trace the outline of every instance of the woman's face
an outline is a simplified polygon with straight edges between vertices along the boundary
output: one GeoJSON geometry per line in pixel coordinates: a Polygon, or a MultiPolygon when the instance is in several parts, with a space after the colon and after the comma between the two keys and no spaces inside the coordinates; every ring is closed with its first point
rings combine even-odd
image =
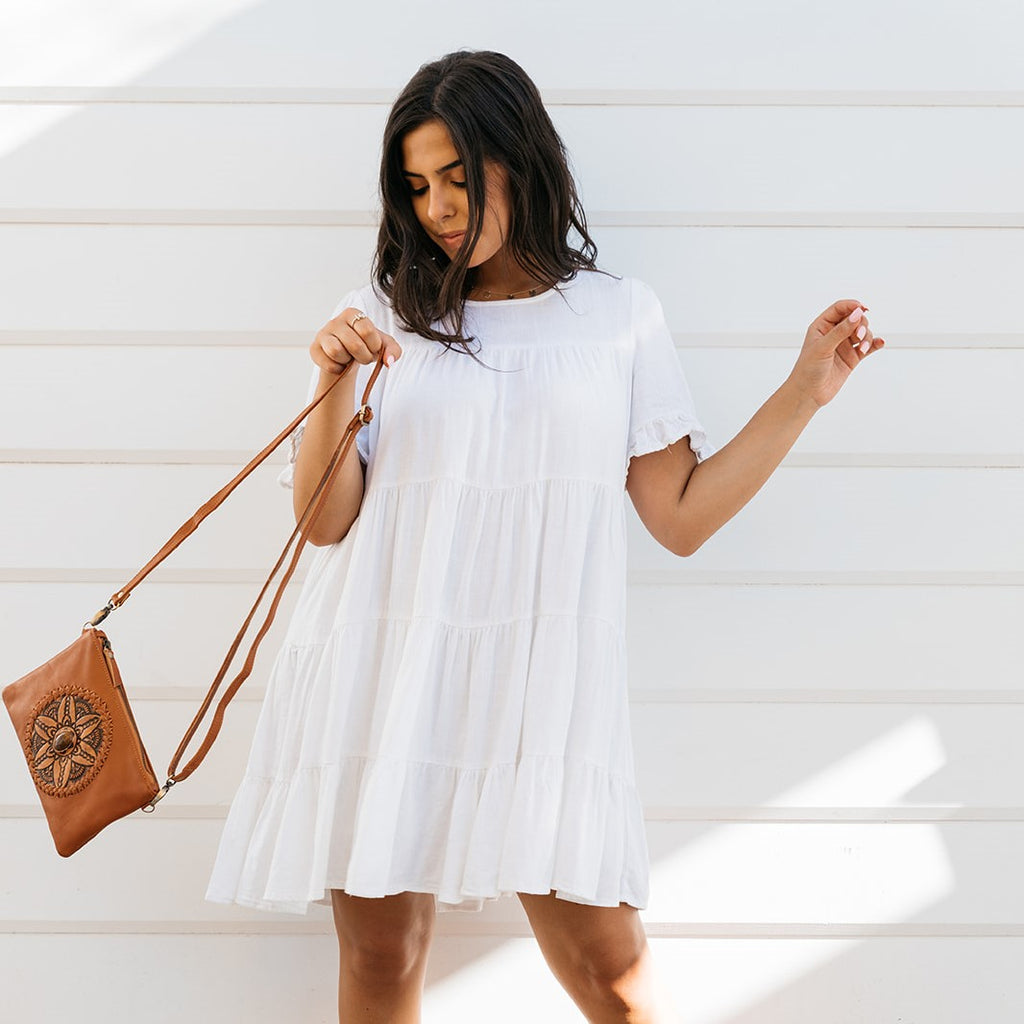
{"type": "MultiPolygon", "coordinates": [[[[402,140],[403,174],[409,186],[412,206],[419,222],[428,235],[450,258],[454,257],[463,241],[468,222],[468,196],[463,165],[445,126],[439,120],[431,120],[409,131],[402,140]]],[[[509,206],[507,192],[507,172],[500,164],[484,160],[486,203],[481,234],[469,261],[469,267],[477,267],[494,257],[503,247],[509,229],[509,206]]]]}

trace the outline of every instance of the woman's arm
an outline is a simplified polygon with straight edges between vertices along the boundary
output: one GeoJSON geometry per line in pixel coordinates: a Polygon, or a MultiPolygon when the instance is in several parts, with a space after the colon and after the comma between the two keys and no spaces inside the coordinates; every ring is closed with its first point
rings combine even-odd
{"type": "MultiPolygon", "coordinates": [[[[311,359],[321,370],[314,398],[336,383],[330,394],[309,414],[295,461],[293,505],[296,523],[309,502],[348,424],[355,414],[356,366],[347,370],[345,378],[337,382],[337,375],[354,360],[362,364],[375,363],[382,349],[386,352],[384,364],[389,367],[403,352],[393,337],[377,330],[368,316],[357,308],[348,307],[321,327],[310,346],[311,359]]],[[[359,514],[364,493],[365,469],[357,454],[350,447],[308,539],[315,546],[327,546],[343,540],[359,514]]]]}
{"type": "MultiPolygon", "coordinates": [[[[679,555],[690,555],[746,505],[773,473],[819,407],[787,380],[769,398],[731,441],[699,464],[694,465],[682,489],[676,512],[677,538],[674,548],[679,555]]],[[[696,458],[691,451],[690,456],[695,464],[696,458]]]]}
{"type": "Polygon", "coordinates": [[[789,376],[730,442],[700,463],[684,443],[631,459],[626,488],[646,528],[664,546],[680,556],[690,555],[749,502],[778,466],[816,411],[833,398],[856,365],[869,354],[884,346],[884,340],[871,335],[859,301],[842,299],[821,314],[808,329],[803,348],[789,376]]]}
{"type": "MultiPolygon", "coordinates": [[[[298,451],[294,471],[293,509],[297,523],[313,494],[347,425],[354,415],[355,384],[355,366],[309,416],[298,451]]],[[[345,537],[360,511],[364,488],[364,470],[357,452],[350,450],[339,470],[325,504],[309,536],[309,542],[315,546],[324,546],[336,543],[345,537]]],[[[319,397],[337,378],[322,369],[314,397],[319,397]]]]}

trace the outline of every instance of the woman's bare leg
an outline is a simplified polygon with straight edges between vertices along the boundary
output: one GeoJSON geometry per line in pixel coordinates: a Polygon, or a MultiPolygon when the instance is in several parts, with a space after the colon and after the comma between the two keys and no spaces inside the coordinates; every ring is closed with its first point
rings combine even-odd
{"type": "Polygon", "coordinates": [[[435,921],[435,897],[429,893],[405,892],[378,898],[354,897],[341,890],[331,890],[334,920],[339,942],[339,1024],[419,1024],[427,960],[435,921]]]}
{"type": "Polygon", "coordinates": [[[558,899],[552,892],[545,895],[518,893],[544,956],[554,975],[591,1024],[677,1024],[679,1017],[661,980],[655,973],[645,933],[637,909],[622,902],[618,907],[596,907],[558,899]]]}

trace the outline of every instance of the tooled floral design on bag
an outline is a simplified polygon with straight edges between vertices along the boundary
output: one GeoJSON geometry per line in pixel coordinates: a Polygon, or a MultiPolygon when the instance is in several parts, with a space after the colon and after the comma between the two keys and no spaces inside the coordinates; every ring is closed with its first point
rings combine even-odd
{"type": "Polygon", "coordinates": [[[55,796],[72,795],[88,784],[105,759],[109,736],[110,723],[105,704],[93,692],[69,689],[57,694],[51,694],[29,722],[30,763],[38,785],[43,791],[55,796]]]}

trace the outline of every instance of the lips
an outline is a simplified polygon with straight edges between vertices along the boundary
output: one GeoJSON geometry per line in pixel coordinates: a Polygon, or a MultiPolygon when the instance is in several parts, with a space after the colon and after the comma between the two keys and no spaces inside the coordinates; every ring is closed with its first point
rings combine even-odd
{"type": "Polygon", "coordinates": [[[457,243],[461,241],[465,234],[464,230],[459,232],[455,232],[444,234],[438,236],[441,240],[447,244],[457,243]]]}

